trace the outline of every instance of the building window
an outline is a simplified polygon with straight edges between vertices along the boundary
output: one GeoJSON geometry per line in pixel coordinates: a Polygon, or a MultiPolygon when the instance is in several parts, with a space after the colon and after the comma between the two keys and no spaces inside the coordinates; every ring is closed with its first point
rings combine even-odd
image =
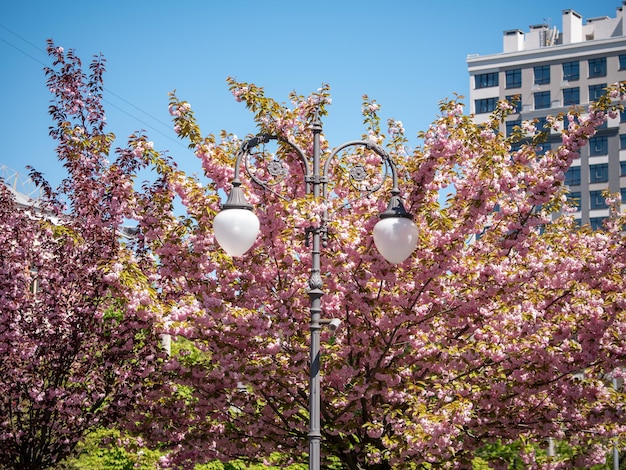
{"type": "Polygon", "coordinates": [[[620,123],[626,122],[626,111],[620,111],[620,123]]]}
{"type": "Polygon", "coordinates": [[[620,134],[620,149],[626,149],[626,134],[620,134]]]}
{"type": "Polygon", "coordinates": [[[572,81],[579,80],[579,61],[573,61],[571,62],[567,62],[562,64],[563,72],[563,80],[572,81]]]}
{"type": "Polygon", "coordinates": [[[573,87],[571,88],[567,88],[563,89],[563,106],[567,106],[580,104],[580,87],[573,87]]]}
{"type": "Polygon", "coordinates": [[[498,99],[497,97],[490,98],[480,99],[475,100],[475,111],[477,114],[488,113],[492,112],[496,107],[498,99]]]}
{"type": "Polygon", "coordinates": [[[572,192],[568,194],[568,201],[573,204],[573,207],[575,207],[576,211],[580,211],[581,205],[581,192],[572,192]]]}
{"type": "Polygon", "coordinates": [[[604,209],[608,207],[606,203],[605,197],[602,195],[603,191],[590,191],[590,209],[594,210],[595,209],[604,209]]]}
{"type": "Polygon", "coordinates": [[[590,156],[599,156],[608,155],[608,138],[605,136],[597,136],[589,139],[590,156]]]}
{"type": "Polygon", "coordinates": [[[600,164],[590,165],[590,183],[600,183],[608,181],[608,164],[606,163],[600,164]]]}
{"type": "Polygon", "coordinates": [[[505,122],[506,130],[506,136],[510,136],[513,131],[515,127],[517,127],[521,126],[521,119],[517,119],[519,120],[513,120],[507,121],[505,122]]]}
{"type": "Polygon", "coordinates": [[[506,82],[506,88],[519,88],[522,84],[521,69],[516,69],[512,70],[508,70],[505,72],[506,82]]]}
{"type": "Polygon", "coordinates": [[[626,188],[620,188],[620,190],[621,200],[622,204],[626,203],[626,188]]]}
{"type": "Polygon", "coordinates": [[[517,94],[519,95],[507,95],[505,98],[513,107],[512,113],[519,113],[521,109],[521,104],[522,100],[521,95],[517,94]]]}
{"type": "Polygon", "coordinates": [[[619,69],[621,70],[626,69],[626,54],[620,54],[619,57],[619,69]]]}
{"type": "MultiPolygon", "coordinates": [[[[620,176],[626,176],[626,161],[620,161],[620,176]]],[[[622,199],[625,201],[626,203],[626,200],[622,199]]]]}
{"type": "Polygon", "coordinates": [[[565,184],[569,186],[579,186],[581,183],[581,168],[578,166],[573,166],[568,169],[565,176],[565,184]]]}
{"type": "Polygon", "coordinates": [[[541,132],[546,130],[550,128],[547,117],[543,116],[544,117],[535,118],[536,120],[535,126],[537,130],[541,132]]]}
{"type": "Polygon", "coordinates": [[[580,121],[579,116],[573,115],[568,115],[568,119],[565,121],[568,128],[573,125],[578,126],[580,125],[580,121]],[[571,120],[570,122],[570,118],[571,116],[571,120]]]}
{"type": "Polygon", "coordinates": [[[595,101],[599,99],[605,92],[606,86],[606,84],[598,84],[596,85],[590,85],[589,88],[589,101],[595,101]]]}
{"type": "Polygon", "coordinates": [[[552,146],[552,144],[548,142],[544,142],[540,144],[539,145],[537,149],[537,155],[543,156],[547,152],[551,150],[552,146]]]}
{"type": "Polygon", "coordinates": [[[589,69],[589,78],[602,77],[606,76],[606,57],[602,58],[588,59],[589,69]]]}
{"type": "Polygon", "coordinates": [[[548,91],[543,91],[545,92],[540,92],[534,93],[535,109],[541,109],[550,108],[551,103],[550,98],[550,92],[548,91]]]}
{"type": "Polygon", "coordinates": [[[475,89],[484,88],[497,86],[499,85],[498,80],[498,72],[490,72],[492,73],[487,73],[475,75],[475,89]]]}
{"type": "Polygon", "coordinates": [[[596,217],[594,218],[590,218],[590,225],[593,230],[599,230],[603,229],[603,223],[605,219],[605,217],[596,217]]]}
{"type": "Polygon", "coordinates": [[[543,66],[534,66],[534,85],[550,84],[550,65],[545,65],[543,66]]]}

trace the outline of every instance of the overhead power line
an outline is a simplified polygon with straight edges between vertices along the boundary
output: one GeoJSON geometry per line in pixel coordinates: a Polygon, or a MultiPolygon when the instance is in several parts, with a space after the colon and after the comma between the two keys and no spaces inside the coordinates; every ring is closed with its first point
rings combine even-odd
{"type": "MultiPolygon", "coordinates": [[[[102,98],[104,102],[137,121],[151,130],[170,140],[183,148],[188,148],[179,140],[164,132],[145,121],[106,98],[102,98]]],[[[144,114],[157,123],[171,131],[170,124],[166,123],[113,91],[104,87],[105,92],[113,96],[127,105],[144,114]]],[[[45,67],[49,65],[17,45],[5,39],[0,37],[0,41],[8,45],[35,62],[45,67]]],[[[4,25],[0,23],[0,27],[31,47],[40,52],[47,55],[46,51],[4,25]]]]}

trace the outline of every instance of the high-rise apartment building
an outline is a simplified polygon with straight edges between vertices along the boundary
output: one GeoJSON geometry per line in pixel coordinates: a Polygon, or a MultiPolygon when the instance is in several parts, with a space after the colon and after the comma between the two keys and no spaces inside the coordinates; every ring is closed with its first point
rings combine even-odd
{"type": "MultiPolygon", "coordinates": [[[[616,10],[615,17],[604,16],[583,20],[582,16],[573,10],[563,10],[562,15],[562,31],[547,24],[532,25],[527,33],[517,29],[503,32],[503,52],[484,56],[470,55],[467,59],[470,81],[470,109],[478,122],[485,121],[499,99],[521,98],[514,113],[508,117],[501,131],[507,132],[525,120],[539,119],[538,129],[542,127],[547,116],[565,112],[573,105],[580,105],[584,107],[601,95],[607,85],[626,80],[626,0],[616,10]]],[[[605,128],[601,129],[581,151],[581,158],[575,161],[565,178],[573,198],[579,201],[576,216],[582,224],[590,223],[596,229],[609,212],[602,194],[607,188],[612,192],[622,191],[622,203],[626,202],[626,112],[621,117],[609,120],[605,128]]],[[[544,151],[560,142],[560,135],[554,130],[543,147],[544,151]]]]}

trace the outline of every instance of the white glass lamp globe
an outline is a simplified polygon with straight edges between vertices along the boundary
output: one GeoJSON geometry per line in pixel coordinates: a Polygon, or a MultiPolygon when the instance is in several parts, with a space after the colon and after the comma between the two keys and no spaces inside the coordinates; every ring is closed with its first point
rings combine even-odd
{"type": "Polygon", "coordinates": [[[410,218],[404,217],[387,217],[381,219],[375,226],[373,230],[373,238],[377,249],[384,258],[391,263],[396,264],[401,263],[408,258],[415,248],[418,241],[418,230],[416,225],[410,218]]]}
{"type": "Polygon", "coordinates": [[[251,210],[239,208],[221,210],[215,217],[213,223],[214,234],[218,243],[227,254],[234,257],[240,256],[247,252],[253,245],[259,232],[260,224],[258,217],[251,210]]]}

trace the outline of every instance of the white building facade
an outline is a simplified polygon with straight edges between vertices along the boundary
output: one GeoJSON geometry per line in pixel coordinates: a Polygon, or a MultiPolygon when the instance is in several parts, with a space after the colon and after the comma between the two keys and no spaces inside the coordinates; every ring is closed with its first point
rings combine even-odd
{"type": "MultiPolygon", "coordinates": [[[[477,122],[485,121],[499,100],[519,98],[515,112],[507,118],[502,131],[507,132],[525,120],[539,119],[538,129],[542,127],[546,116],[558,114],[578,105],[585,107],[604,93],[606,86],[619,81],[626,81],[626,0],[616,10],[615,17],[600,17],[583,20],[582,16],[573,10],[563,10],[562,15],[562,31],[545,24],[530,26],[530,31],[510,30],[503,32],[503,52],[484,56],[472,55],[467,58],[470,81],[470,109],[477,122]]],[[[609,120],[606,127],[600,130],[581,151],[581,158],[575,161],[566,178],[573,199],[579,202],[576,217],[580,222],[598,229],[608,214],[602,191],[622,192],[622,201],[626,201],[626,112],[618,118],[609,120]]],[[[544,151],[560,143],[560,135],[553,131],[544,147],[544,151]]]]}

